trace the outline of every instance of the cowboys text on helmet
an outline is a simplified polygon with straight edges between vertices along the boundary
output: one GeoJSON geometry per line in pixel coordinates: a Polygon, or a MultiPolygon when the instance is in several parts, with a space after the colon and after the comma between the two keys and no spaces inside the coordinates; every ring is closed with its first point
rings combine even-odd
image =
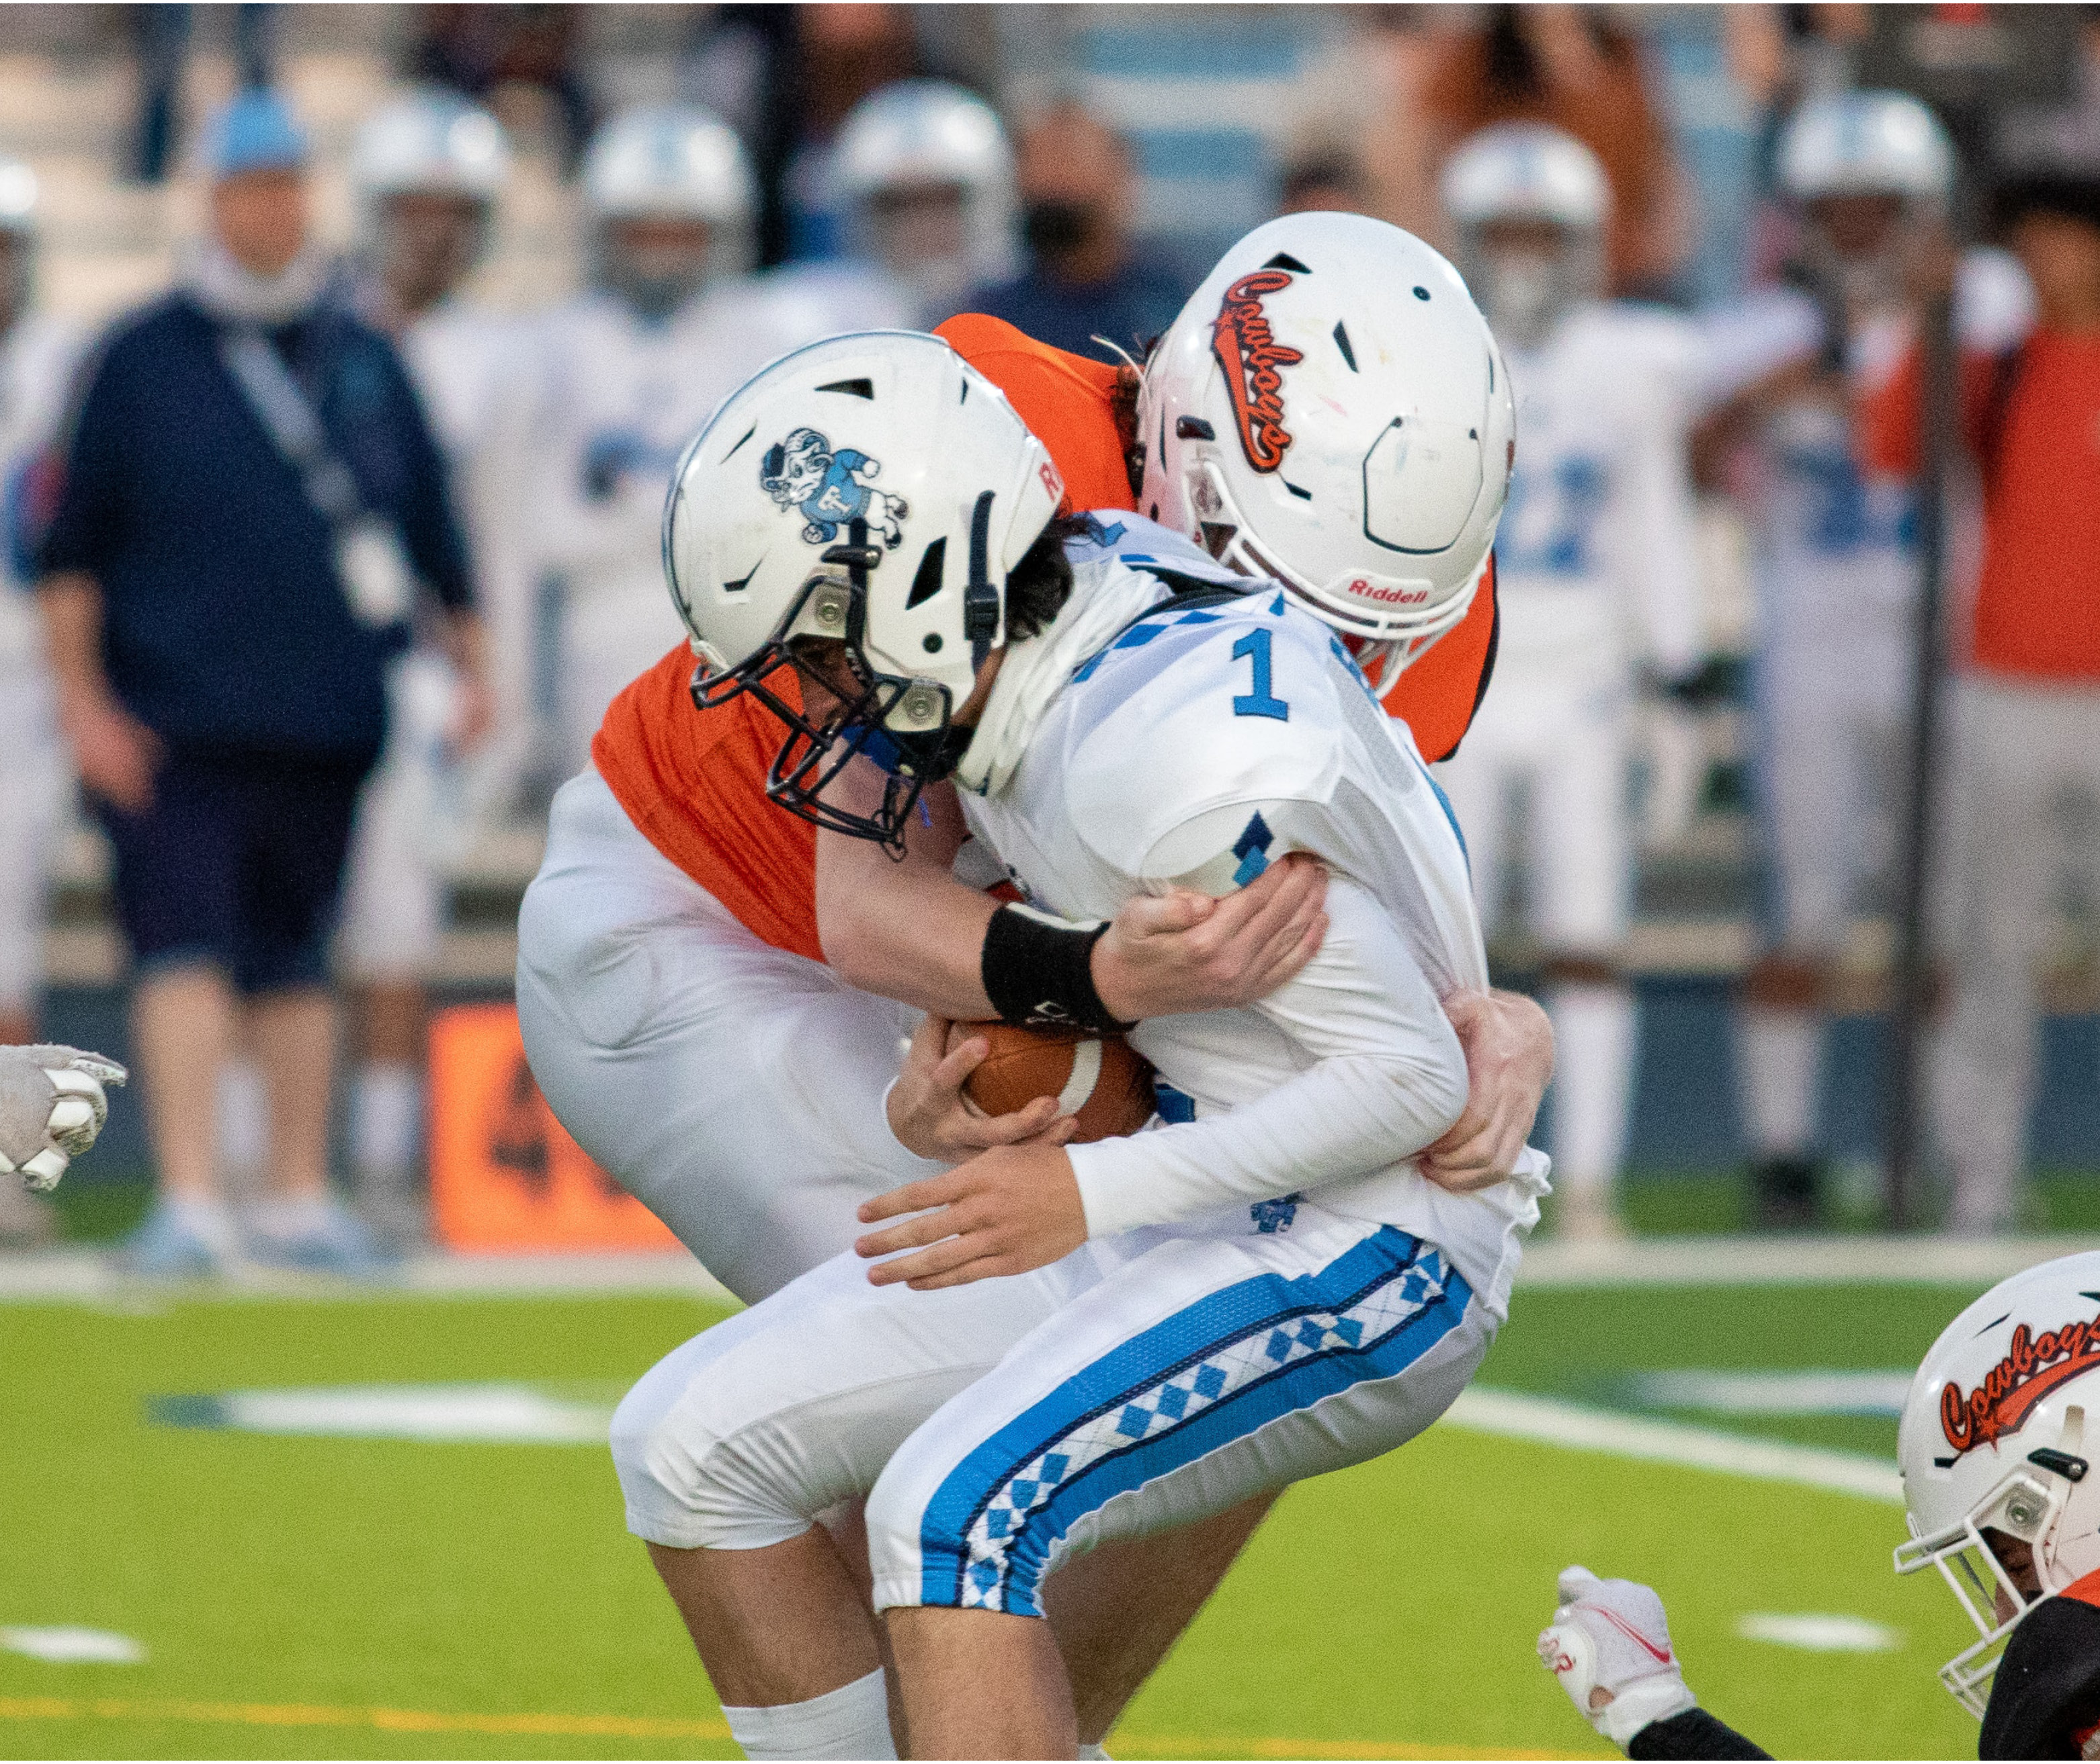
{"type": "Polygon", "coordinates": [[[1249,574],[1281,579],[1337,629],[1417,653],[1462,619],[1485,572],[1514,451],[1514,418],[1507,374],[1485,323],[1451,264],[1411,234],[1362,216],[1324,213],[1288,216],[1256,229],[1225,255],[1179,315],[1148,364],[1140,402],[1140,509],[1249,574]]]}

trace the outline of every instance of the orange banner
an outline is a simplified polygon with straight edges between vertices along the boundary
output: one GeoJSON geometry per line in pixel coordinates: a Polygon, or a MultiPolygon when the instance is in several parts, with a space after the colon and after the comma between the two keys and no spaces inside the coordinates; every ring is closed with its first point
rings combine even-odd
{"type": "Polygon", "coordinates": [[[669,1250],[677,1241],[645,1207],[598,1167],[561,1127],[534,1080],[526,1061],[515,1008],[508,1003],[451,1007],[435,1014],[430,1034],[430,1167],[434,1220],[439,1241],[450,1248],[473,1251],[669,1250]]]}

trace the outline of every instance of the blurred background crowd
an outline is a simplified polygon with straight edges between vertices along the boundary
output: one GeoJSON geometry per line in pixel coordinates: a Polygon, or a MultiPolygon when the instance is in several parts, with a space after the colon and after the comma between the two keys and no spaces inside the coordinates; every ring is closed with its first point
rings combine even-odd
{"type": "MultiPolygon", "coordinates": [[[[658,567],[658,516],[679,449],[719,398],[774,355],[827,333],[989,311],[1065,350],[1140,359],[1226,245],[1279,211],[1350,209],[1405,226],[1454,256],[1508,351],[1520,402],[1518,477],[1500,540],[1501,662],[1480,721],[1445,776],[1467,831],[1498,972],[1546,999],[1562,1050],[1548,1123],[1562,1233],[1863,1226],[1878,1218],[1879,1071],[1913,676],[1922,316],[1951,299],[1967,424],[1948,439],[1949,708],[1931,763],[1941,787],[1929,1218],[1970,1233],[2100,1223],[2100,18],[2067,7],[2036,26],[2047,101],[1992,99],[1943,117],[1886,93],[1888,24],[1864,7],[495,6],[43,7],[0,12],[0,439],[9,542],[0,612],[0,1041],[60,1037],[130,1056],[144,1094],[55,1210],[0,1187],[0,1242],[117,1233],[143,1268],[177,1273],[251,1259],[357,1272],[426,1239],[427,1023],[435,1004],[506,996],[514,915],[553,787],[579,766],[612,695],[682,638],[658,567]]],[[[1895,8],[1968,29],[2029,8],[1895,8]]]]}

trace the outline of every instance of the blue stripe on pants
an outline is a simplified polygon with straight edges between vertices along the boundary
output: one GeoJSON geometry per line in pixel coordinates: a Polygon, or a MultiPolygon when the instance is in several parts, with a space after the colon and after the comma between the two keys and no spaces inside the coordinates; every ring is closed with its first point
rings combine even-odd
{"type": "Polygon", "coordinates": [[[1392,1378],[1410,1366],[1460,1322],[1472,1294],[1435,1247],[1385,1225],[1314,1274],[1260,1274],[1209,1294],[1094,1360],[968,1453],[935,1490],[921,1521],[922,1603],[1038,1615],[1037,1586],[1054,1546],[1086,1515],[1284,1416],[1364,1382],[1392,1378]]]}

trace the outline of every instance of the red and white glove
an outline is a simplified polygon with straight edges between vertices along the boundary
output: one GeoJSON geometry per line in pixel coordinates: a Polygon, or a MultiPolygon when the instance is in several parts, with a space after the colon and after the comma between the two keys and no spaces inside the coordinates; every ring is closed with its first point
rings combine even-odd
{"type": "Polygon", "coordinates": [[[1623,1749],[1649,1723],[1672,1718],[1696,1706],[1670,1643],[1665,1612],[1660,1596],[1646,1585],[1625,1580],[1601,1580],[1583,1567],[1564,1569],[1558,1580],[1559,1607],[1538,1641],[1538,1655],[1597,1732],[1623,1749]]]}
{"type": "Polygon", "coordinates": [[[0,1047],[0,1175],[19,1174],[28,1188],[41,1192],[54,1188],[72,1161],[91,1147],[108,1116],[107,1086],[125,1083],[126,1068],[104,1056],[63,1046],[0,1047]]]}

